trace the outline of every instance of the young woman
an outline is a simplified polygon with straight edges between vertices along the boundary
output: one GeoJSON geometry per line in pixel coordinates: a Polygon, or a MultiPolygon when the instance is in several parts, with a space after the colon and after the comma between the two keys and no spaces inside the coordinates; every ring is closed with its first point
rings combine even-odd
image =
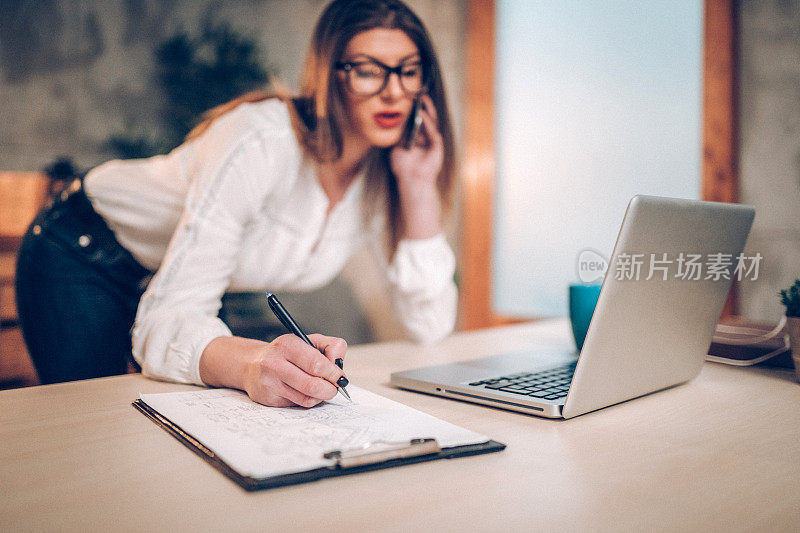
{"type": "Polygon", "coordinates": [[[145,375],[159,379],[242,389],[256,402],[276,406],[310,406],[334,396],[342,370],[331,362],[345,355],[347,343],[338,338],[310,334],[317,351],[290,334],[269,342],[234,337],[218,316],[225,290],[310,290],[331,281],[363,240],[370,241],[389,283],[393,307],[412,338],[434,340],[451,332],[456,317],[455,259],[441,232],[441,220],[451,187],[453,156],[451,128],[437,59],[427,32],[418,18],[400,0],[336,0],[325,9],[315,29],[297,98],[255,92],[211,111],[181,146],[168,154],[143,160],[111,161],[92,170],[39,214],[25,237],[19,256],[17,278],[18,309],[24,336],[43,383],[123,373],[131,351],[145,375]],[[422,122],[420,133],[408,144],[401,142],[417,101],[422,122]]]}

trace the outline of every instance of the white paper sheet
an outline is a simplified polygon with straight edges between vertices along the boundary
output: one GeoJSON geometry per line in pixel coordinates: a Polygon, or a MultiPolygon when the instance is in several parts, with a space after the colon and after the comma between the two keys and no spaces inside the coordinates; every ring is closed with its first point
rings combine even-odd
{"type": "Polygon", "coordinates": [[[141,395],[141,400],[177,425],[215,453],[232,468],[241,474],[258,478],[308,470],[332,464],[331,460],[323,459],[323,454],[330,451],[354,449],[374,441],[402,442],[418,438],[436,438],[441,447],[485,443],[490,438],[454,425],[357,387],[350,385],[348,391],[354,401],[352,405],[340,396],[310,409],[297,407],[283,408],[268,407],[252,402],[244,392],[227,389],[209,389],[194,391],[141,395]]]}

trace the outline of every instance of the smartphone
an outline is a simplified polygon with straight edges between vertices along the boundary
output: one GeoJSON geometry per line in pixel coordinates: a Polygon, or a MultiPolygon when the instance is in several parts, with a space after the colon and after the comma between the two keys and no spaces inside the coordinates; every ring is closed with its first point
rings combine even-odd
{"type": "Polygon", "coordinates": [[[421,108],[422,106],[420,98],[418,97],[414,99],[412,108],[404,133],[402,140],[402,144],[403,148],[408,149],[412,146],[421,128],[422,124],[421,108]]]}

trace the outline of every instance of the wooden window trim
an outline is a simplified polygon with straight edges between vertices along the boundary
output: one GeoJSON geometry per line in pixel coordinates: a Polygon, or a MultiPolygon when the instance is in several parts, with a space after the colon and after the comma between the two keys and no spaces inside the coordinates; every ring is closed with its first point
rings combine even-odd
{"type": "MultiPolygon", "coordinates": [[[[517,322],[525,319],[496,314],[492,307],[492,254],[494,179],[496,166],[494,144],[494,93],[496,0],[468,0],[465,110],[464,177],[462,213],[462,266],[460,300],[462,328],[468,330],[517,322]]],[[[737,24],[734,0],[704,0],[702,148],[701,196],[704,200],[737,202],[739,194],[738,167],[737,110],[736,106],[737,24]]],[[[723,313],[724,318],[736,313],[738,289],[734,283],[723,313]]]]}
{"type": "MultiPolygon", "coordinates": [[[[735,0],[704,0],[704,9],[702,148],[702,196],[704,200],[735,203],[739,202],[738,143],[737,71],[738,61],[738,24],[735,0]]],[[[723,321],[738,313],[738,284],[734,280],[722,313],[723,321]]]]}

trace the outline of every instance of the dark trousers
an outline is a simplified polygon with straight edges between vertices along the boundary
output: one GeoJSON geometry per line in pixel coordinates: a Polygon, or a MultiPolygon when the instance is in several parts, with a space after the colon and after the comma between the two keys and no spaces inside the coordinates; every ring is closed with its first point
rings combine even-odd
{"type": "Polygon", "coordinates": [[[117,240],[100,215],[94,211],[77,180],[36,216],[23,239],[18,258],[16,274],[16,291],[19,320],[25,341],[42,384],[120,374],[124,373],[131,359],[131,330],[140,298],[151,275],[117,240]]]}
{"type": "MultiPolygon", "coordinates": [[[[77,180],[39,213],[24,236],[18,257],[16,275],[16,294],[19,320],[25,341],[40,380],[44,384],[121,374],[126,372],[129,362],[138,367],[132,357],[131,332],[140,299],[152,275],[120,244],[101,216],[95,211],[77,180]]],[[[229,327],[234,335],[265,340],[270,340],[284,331],[271,315],[262,293],[231,293],[224,296],[219,316],[229,327]]]]}

